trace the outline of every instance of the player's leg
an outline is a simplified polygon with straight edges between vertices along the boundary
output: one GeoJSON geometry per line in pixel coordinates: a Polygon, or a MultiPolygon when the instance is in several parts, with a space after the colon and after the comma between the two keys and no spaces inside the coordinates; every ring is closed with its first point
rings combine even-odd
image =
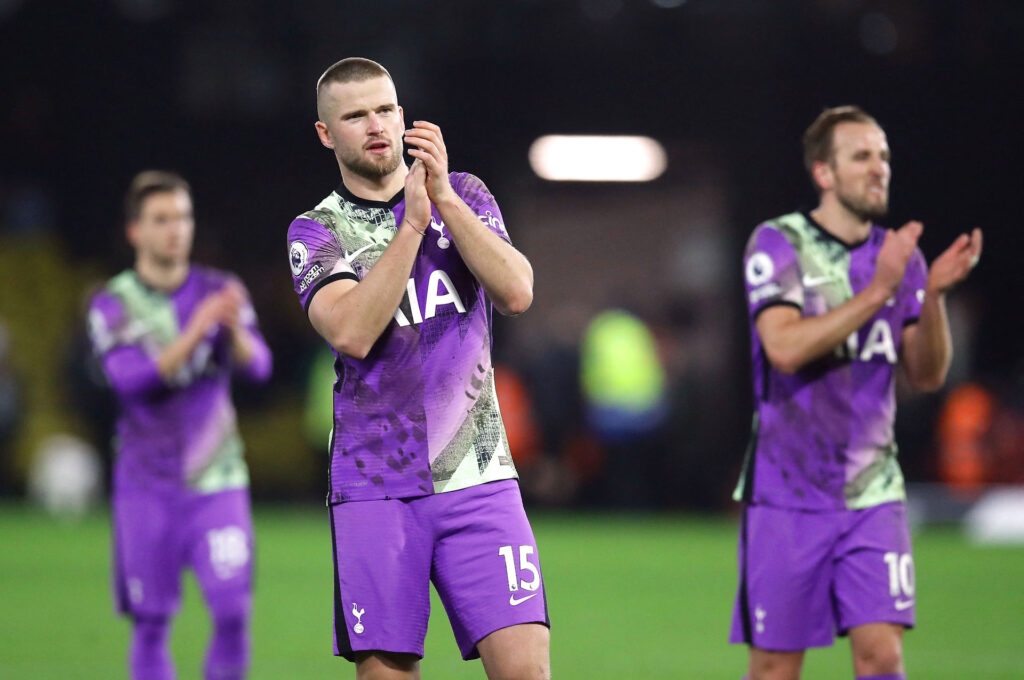
{"type": "Polygon", "coordinates": [[[535,539],[523,507],[518,485],[515,480],[503,480],[429,497],[417,510],[422,516],[429,515],[437,541],[434,547],[432,578],[450,619],[456,640],[464,659],[482,658],[489,678],[547,678],[550,674],[548,619],[546,597],[535,539]]]}
{"type": "Polygon", "coordinates": [[[419,526],[409,505],[418,500],[391,499],[347,502],[329,507],[334,549],[334,653],[356,663],[357,678],[418,678],[430,607],[429,585],[430,565],[433,539],[428,528],[419,526]]]}
{"type": "Polygon", "coordinates": [[[175,676],[172,660],[169,651],[169,637],[171,626],[171,618],[164,616],[133,616],[129,666],[133,680],[174,680],[175,676]]]}
{"type": "Polygon", "coordinates": [[[892,502],[862,510],[849,511],[846,528],[837,548],[835,591],[839,633],[850,636],[856,677],[903,677],[902,631],[915,625],[914,569],[910,537],[904,503],[892,502]]]}
{"type": "Polygon", "coordinates": [[[248,493],[247,489],[235,489],[197,497],[191,505],[189,523],[190,561],[211,616],[211,634],[204,665],[204,677],[208,680],[239,680],[245,677],[251,657],[250,633],[253,535],[248,493]]]}
{"type": "Polygon", "coordinates": [[[841,527],[838,512],[802,512],[764,506],[745,506],[741,520],[738,555],[739,583],[734,609],[730,642],[748,644],[750,648],[748,671],[749,680],[799,677],[804,651],[810,647],[827,646],[832,644],[833,616],[830,591],[832,579],[832,551],[841,527]]]}
{"type": "Polygon", "coordinates": [[[849,631],[855,674],[858,680],[905,680],[902,649],[904,627],[900,625],[888,623],[874,623],[853,627],[849,631]]]}
{"type": "Polygon", "coordinates": [[[800,677],[800,673],[805,652],[800,651],[792,652],[785,652],[766,650],[751,646],[749,656],[749,665],[746,680],[796,680],[800,677]]]}
{"type": "Polygon", "coordinates": [[[492,632],[478,642],[477,646],[487,677],[491,680],[514,680],[534,678],[546,680],[551,677],[550,666],[550,631],[544,624],[517,624],[492,632]]]}
{"type": "Polygon", "coordinates": [[[155,494],[120,490],[115,492],[113,500],[113,583],[117,610],[132,618],[132,633],[128,659],[130,675],[134,680],[168,680],[176,677],[168,644],[172,617],[179,604],[181,556],[175,526],[173,500],[155,494]]]}
{"type": "Polygon", "coordinates": [[[421,676],[419,667],[420,657],[414,654],[405,654],[374,651],[354,652],[357,680],[419,680],[421,676]]]}

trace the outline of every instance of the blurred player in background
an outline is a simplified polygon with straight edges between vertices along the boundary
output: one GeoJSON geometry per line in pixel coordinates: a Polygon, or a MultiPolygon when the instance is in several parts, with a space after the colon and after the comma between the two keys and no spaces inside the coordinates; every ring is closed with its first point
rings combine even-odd
{"type": "Polygon", "coordinates": [[[289,258],[295,289],[313,327],[335,350],[334,427],[330,443],[330,515],[335,558],[334,615],[335,653],[355,663],[358,678],[418,678],[429,611],[429,580],[433,580],[450,619],[463,658],[480,658],[489,677],[530,679],[549,677],[548,614],[535,541],[524,511],[495,394],[490,352],[492,303],[503,315],[518,315],[531,305],[533,276],[528,260],[510,244],[498,206],[484,184],[473,175],[448,171],[447,150],[439,127],[419,120],[407,129],[390,74],[374,61],[350,57],[331,66],[317,82],[318,130],[321,143],[334,151],[343,181],[314,209],[294,219],[288,231],[289,258]],[[411,168],[402,159],[403,142],[410,145],[411,168]]]}
{"type": "Polygon", "coordinates": [[[92,300],[89,318],[91,339],[120,405],[116,459],[113,478],[114,587],[118,609],[132,618],[133,628],[129,665],[135,680],[174,678],[168,643],[170,625],[180,600],[180,572],[187,566],[192,567],[214,621],[203,677],[218,680],[244,678],[249,663],[253,535],[248,492],[248,474],[229,389],[233,374],[254,381],[266,381],[271,371],[271,354],[256,325],[256,317],[243,285],[232,275],[189,262],[194,226],[190,185],[174,173],[147,171],[135,176],[126,198],[127,236],[136,253],[135,266],[113,278],[92,300]]]}
{"type": "Polygon", "coordinates": [[[749,680],[798,678],[806,648],[833,644],[833,631],[850,638],[856,677],[890,680],[905,678],[902,650],[903,630],[914,625],[915,605],[913,560],[906,516],[904,484],[893,437],[895,368],[900,363],[914,388],[934,391],[943,385],[953,355],[944,299],[951,287],[965,279],[981,254],[981,230],[961,236],[928,267],[917,245],[923,225],[913,221],[894,231],[876,225],[887,213],[891,158],[885,133],[869,114],[850,106],[825,110],[804,134],[804,160],[821,200],[811,213],[793,213],[762,223],[748,240],[744,262],[752,342],[756,408],[754,430],[736,497],[744,503],[739,552],[740,579],[730,641],[750,644],[749,680]]]}

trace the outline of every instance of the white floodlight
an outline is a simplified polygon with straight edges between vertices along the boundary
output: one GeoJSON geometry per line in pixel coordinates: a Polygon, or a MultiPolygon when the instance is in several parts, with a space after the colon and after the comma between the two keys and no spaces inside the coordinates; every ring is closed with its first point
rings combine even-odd
{"type": "Polygon", "coordinates": [[[652,138],[642,136],[582,135],[548,135],[539,138],[530,146],[529,161],[534,172],[543,179],[558,181],[634,182],[650,181],[660,176],[667,168],[667,155],[661,144],[652,138]]]}

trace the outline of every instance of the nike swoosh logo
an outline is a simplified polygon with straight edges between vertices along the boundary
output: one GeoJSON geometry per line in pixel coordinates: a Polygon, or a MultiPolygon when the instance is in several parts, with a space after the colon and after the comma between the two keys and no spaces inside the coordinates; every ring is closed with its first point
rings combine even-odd
{"type": "Polygon", "coordinates": [[[818,286],[833,281],[835,277],[831,276],[821,276],[815,277],[805,273],[802,280],[804,286],[809,288],[818,286]]]}
{"type": "Polygon", "coordinates": [[[534,593],[518,599],[512,594],[509,599],[509,605],[516,606],[528,600],[533,597],[534,597],[539,593],[534,593]]]}
{"type": "Polygon", "coordinates": [[[914,605],[914,600],[895,600],[894,606],[897,611],[902,611],[908,609],[914,605]]]}
{"type": "Polygon", "coordinates": [[[359,255],[370,248],[374,247],[376,244],[371,243],[357,250],[350,254],[346,253],[345,256],[347,260],[351,261],[359,255]]]}

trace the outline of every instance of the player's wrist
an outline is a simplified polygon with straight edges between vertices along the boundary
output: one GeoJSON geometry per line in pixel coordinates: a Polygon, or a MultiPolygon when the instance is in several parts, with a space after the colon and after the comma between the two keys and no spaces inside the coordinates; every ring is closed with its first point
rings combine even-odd
{"type": "Polygon", "coordinates": [[[458,195],[447,181],[444,189],[436,193],[436,197],[431,199],[441,213],[457,208],[461,200],[458,195]]]}
{"type": "Polygon", "coordinates": [[[944,300],[946,295],[953,286],[953,285],[942,286],[930,281],[928,281],[925,286],[924,293],[924,298],[926,301],[931,300],[940,301],[944,300]]]}
{"type": "Polygon", "coordinates": [[[892,287],[882,282],[874,280],[864,289],[869,301],[873,306],[881,307],[895,294],[898,287],[892,287]]]}
{"type": "Polygon", "coordinates": [[[412,220],[407,216],[403,220],[403,224],[407,225],[411,229],[417,233],[420,237],[424,237],[427,229],[429,225],[419,226],[412,220]]]}

